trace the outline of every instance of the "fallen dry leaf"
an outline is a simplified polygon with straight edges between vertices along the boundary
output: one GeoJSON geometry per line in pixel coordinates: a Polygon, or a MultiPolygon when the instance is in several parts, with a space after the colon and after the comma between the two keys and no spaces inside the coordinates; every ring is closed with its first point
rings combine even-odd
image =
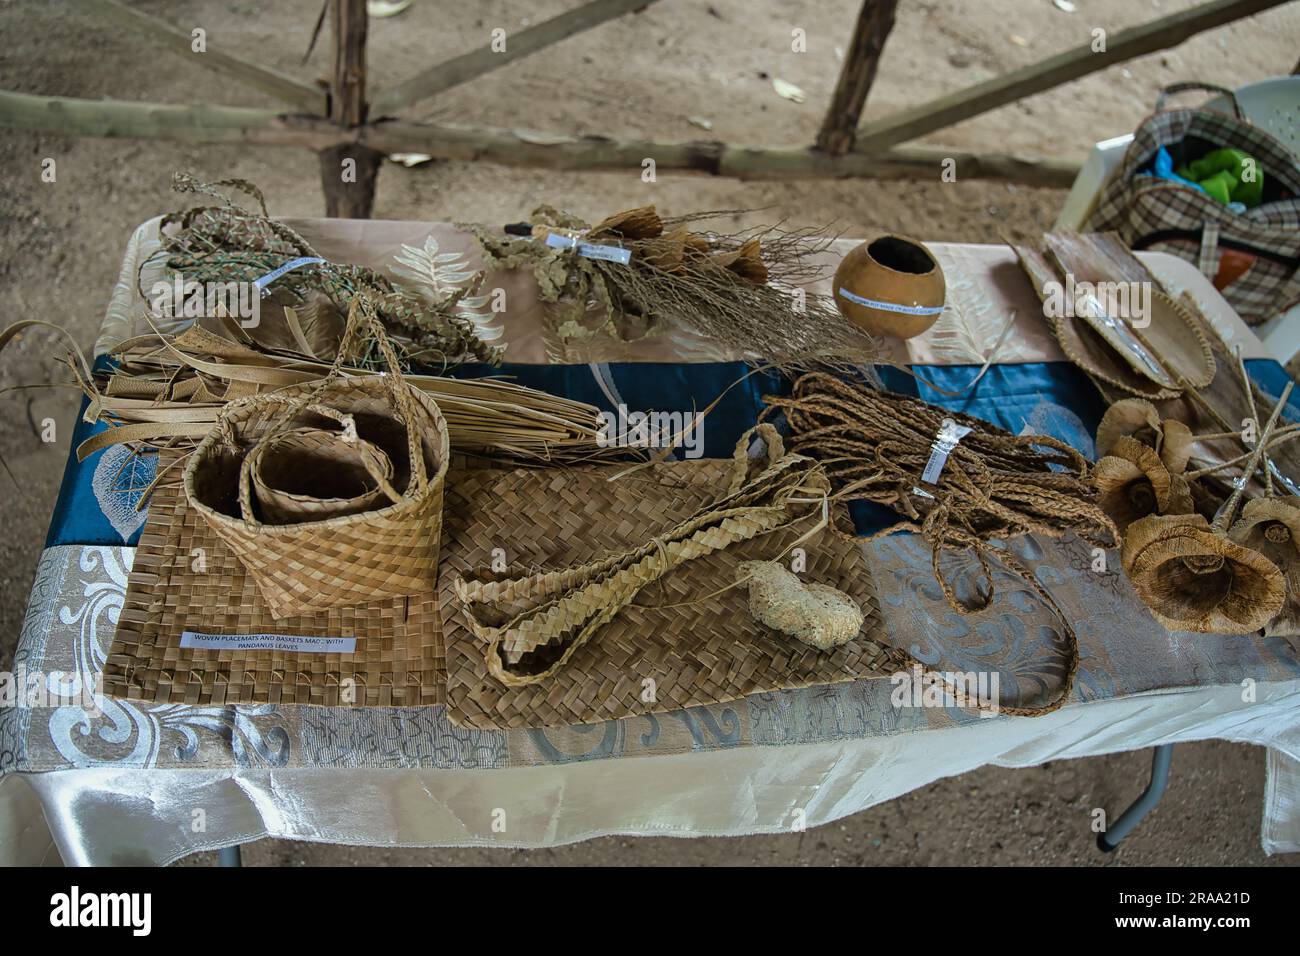
{"type": "Polygon", "coordinates": [[[782,97],[797,103],[803,103],[806,99],[806,94],[801,88],[794,84],[776,77],[772,77],[772,84],[777,94],[782,97]]]}

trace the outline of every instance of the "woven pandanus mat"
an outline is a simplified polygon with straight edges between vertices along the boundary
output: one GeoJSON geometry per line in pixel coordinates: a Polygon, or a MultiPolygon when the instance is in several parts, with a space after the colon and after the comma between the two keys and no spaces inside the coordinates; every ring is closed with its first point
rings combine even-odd
{"type": "MultiPolygon", "coordinates": [[[[448,712],[454,723],[471,728],[514,728],[579,724],[739,699],[753,693],[888,675],[911,664],[909,655],[887,644],[871,573],[858,545],[824,530],[799,544],[807,556],[803,580],[836,586],[856,598],[867,618],[859,637],[830,653],[822,653],[751,620],[744,588],[722,589],[734,582],[736,565],[742,560],[774,558],[815,524],[774,532],[691,561],[646,587],[553,676],[539,684],[508,689],[488,673],[484,644],[470,632],[454,583],[457,576],[504,577],[563,568],[641,545],[720,497],[731,478],[730,461],[663,463],[608,481],[625,466],[466,472],[449,476],[438,591],[446,651],[448,712]]],[[[503,620],[525,606],[498,605],[503,620]]]]}
{"type": "MultiPolygon", "coordinates": [[[[202,705],[263,703],[356,706],[411,706],[443,703],[442,655],[434,593],[391,599],[362,606],[333,608],[300,616],[275,619],[250,575],[224,542],[189,504],[178,484],[160,485],[150,500],[149,513],[136,553],[118,626],[105,665],[101,688],[110,696],[138,700],[202,705]],[[355,638],[351,654],[297,650],[181,648],[182,634],[188,631],[210,637],[278,635],[293,638],[355,638]]],[[[160,470],[168,465],[168,453],[163,453],[160,470]]]]}

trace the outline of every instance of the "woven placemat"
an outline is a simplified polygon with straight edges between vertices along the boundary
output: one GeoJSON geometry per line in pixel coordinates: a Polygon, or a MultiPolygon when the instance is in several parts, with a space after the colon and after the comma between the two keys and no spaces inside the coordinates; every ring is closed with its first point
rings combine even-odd
{"type": "MultiPolygon", "coordinates": [[[[267,703],[348,706],[400,706],[443,703],[443,659],[434,593],[280,619],[273,618],[256,585],[226,544],[188,504],[180,484],[160,485],[150,500],[148,517],[137,548],[118,627],[106,661],[101,688],[110,696],[138,700],[202,705],[267,703]],[[185,630],[207,635],[287,635],[295,637],[356,638],[355,652],[347,654],[268,650],[224,650],[181,648],[181,636],[185,630]]],[[[165,452],[158,466],[165,469],[169,460],[165,452]]]]}
{"type": "Polygon", "coordinates": [[[714,593],[734,582],[736,565],[742,560],[775,558],[809,528],[775,532],[690,562],[643,589],[634,604],[620,611],[551,678],[540,684],[508,689],[488,673],[484,644],[471,634],[453,584],[457,575],[492,576],[493,566],[511,576],[564,567],[637,546],[718,498],[732,478],[730,461],[662,463],[609,482],[625,466],[469,472],[449,478],[438,590],[446,649],[448,714],[458,725],[475,728],[512,728],[579,724],[739,699],[758,692],[884,676],[910,665],[910,655],[888,645],[870,571],[858,544],[825,531],[799,544],[807,556],[803,580],[836,586],[856,598],[867,618],[859,637],[830,653],[821,653],[752,620],[743,587],[714,593]]]}

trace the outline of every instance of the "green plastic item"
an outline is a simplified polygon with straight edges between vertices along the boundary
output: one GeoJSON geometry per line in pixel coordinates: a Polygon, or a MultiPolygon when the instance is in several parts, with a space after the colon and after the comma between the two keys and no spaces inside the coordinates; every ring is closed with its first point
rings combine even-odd
{"type": "Polygon", "coordinates": [[[1252,157],[1240,150],[1229,148],[1221,148],[1210,152],[1174,171],[1180,176],[1198,183],[1211,196],[1221,203],[1239,202],[1248,208],[1254,208],[1262,202],[1263,182],[1263,171],[1252,157]]]}
{"type": "Polygon", "coordinates": [[[1211,196],[1225,205],[1233,201],[1232,196],[1234,191],[1239,185],[1238,181],[1228,170],[1222,170],[1212,175],[1199,181],[1199,185],[1211,196]]]}

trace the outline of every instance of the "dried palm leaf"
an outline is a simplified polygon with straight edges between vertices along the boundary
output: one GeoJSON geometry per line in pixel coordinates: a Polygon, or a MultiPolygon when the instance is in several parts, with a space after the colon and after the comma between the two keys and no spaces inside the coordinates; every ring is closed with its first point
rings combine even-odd
{"type": "Polygon", "coordinates": [[[1171,630],[1204,633],[1244,634],[1263,628],[1283,607],[1287,589],[1281,569],[1262,554],[1218,534],[1200,514],[1150,515],[1130,525],[1123,536],[1122,564],[1132,584],[1158,621],[1171,630]]]}
{"type": "Polygon", "coordinates": [[[1239,545],[1257,551],[1273,562],[1282,572],[1287,587],[1283,608],[1265,628],[1266,636],[1288,636],[1300,634],[1300,497],[1286,496],[1254,499],[1245,504],[1241,517],[1230,530],[1229,537],[1239,545]]]}
{"type": "MultiPolygon", "coordinates": [[[[196,444],[209,431],[226,402],[320,379],[328,373],[332,361],[289,350],[270,351],[254,341],[238,342],[228,324],[195,325],[176,336],[148,334],[123,342],[112,354],[116,364],[92,374],[87,366],[69,358],[77,380],[91,402],[86,415],[111,425],[107,431],[95,434],[77,449],[81,458],[110,445],[124,443],[148,448],[177,443],[196,444]]],[[[577,461],[612,455],[626,450],[605,447],[599,410],[592,406],[497,379],[464,379],[408,374],[405,381],[434,397],[443,414],[453,450],[524,463],[577,461]]],[[[357,376],[378,374],[375,369],[345,364],[344,374],[357,376]]]]}
{"type": "Polygon", "coordinates": [[[1108,455],[1120,436],[1128,436],[1154,449],[1171,474],[1181,474],[1187,469],[1195,437],[1185,423],[1172,419],[1161,419],[1155,406],[1143,399],[1132,398],[1117,401],[1107,409],[1096,432],[1096,449],[1099,456],[1108,455]]]}
{"type": "Polygon", "coordinates": [[[662,220],[650,206],[617,214],[590,228],[575,218],[542,206],[533,212],[530,238],[512,238],[472,224],[461,224],[476,236],[488,262],[499,269],[529,268],[538,282],[541,299],[548,304],[547,347],[562,355],[569,344],[599,338],[625,342],[644,337],[691,331],[736,356],[790,368],[824,365],[849,369],[871,360],[877,350],[872,338],[841,315],[829,296],[808,293],[804,286],[825,272],[815,258],[835,238],[821,230],[786,231],[774,225],[732,234],[692,231],[688,226],[724,213],[705,213],[662,220]],[[616,243],[632,253],[626,263],[585,256],[572,246],[552,246],[539,240],[552,232],[598,244],[616,243]]]}
{"type": "Polygon", "coordinates": [[[1126,435],[1120,435],[1111,445],[1110,452],[1096,464],[1095,481],[1099,494],[1098,503],[1114,521],[1122,533],[1135,522],[1152,515],[1190,514],[1194,509],[1192,496],[1186,478],[1171,472],[1155,450],[1126,435]]]}

